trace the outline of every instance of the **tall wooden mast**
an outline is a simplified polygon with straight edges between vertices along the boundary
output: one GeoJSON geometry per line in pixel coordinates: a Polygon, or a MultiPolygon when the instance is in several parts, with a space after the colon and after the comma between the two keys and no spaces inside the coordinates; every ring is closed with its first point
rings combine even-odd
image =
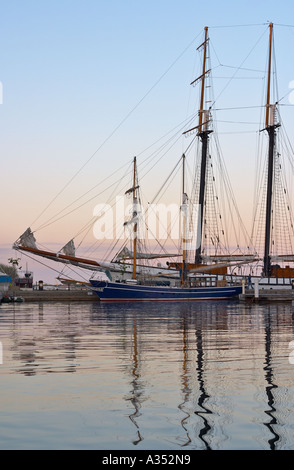
{"type": "Polygon", "coordinates": [[[201,250],[202,248],[201,244],[203,228],[204,210],[205,195],[206,179],[206,169],[207,163],[208,147],[209,135],[212,131],[208,129],[208,111],[204,109],[205,83],[205,79],[207,74],[210,70],[206,70],[207,50],[208,36],[208,27],[205,27],[205,38],[203,43],[200,47],[203,45],[203,63],[201,79],[201,93],[199,115],[198,135],[200,136],[202,144],[201,166],[200,173],[199,203],[200,213],[200,229],[201,237],[200,244],[198,240],[195,255],[195,264],[201,264],[202,262],[201,250]]]}
{"type": "Polygon", "coordinates": [[[271,71],[272,53],[273,31],[273,23],[270,23],[269,44],[268,74],[267,83],[267,101],[266,106],[265,129],[268,133],[269,138],[268,153],[267,189],[266,202],[266,211],[265,234],[263,270],[265,276],[271,276],[271,261],[270,252],[271,234],[272,212],[272,204],[273,182],[274,163],[275,141],[276,134],[275,133],[275,129],[280,125],[275,123],[275,104],[270,104],[271,84],[271,71]]]}
{"type": "Polygon", "coordinates": [[[186,257],[187,227],[187,212],[186,208],[187,202],[187,196],[185,192],[185,154],[183,154],[182,159],[182,219],[183,223],[182,230],[182,241],[183,245],[182,256],[182,273],[181,280],[182,284],[184,284],[186,279],[186,257]]]}
{"type": "Polygon", "coordinates": [[[265,127],[267,128],[269,124],[269,120],[270,102],[270,97],[271,77],[271,68],[272,48],[273,26],[273,23],[270,23],[269,28],[270,28],[269,39],[269,51],[268,68],[267,87],[267,95],[266,112],[265,127]]]}
{"type": "MultiPolygon", "coordinates": [[[[137,248],[137,223],[136,221],[134,225],[133,236],[134,236],[133,243],[133,269],[132,278],[136,280],[136,268],[137,248]]],[[[134,161],[133,180],[133,202],[134,208],[133,217],[137,217],[136,206],[137,202],[136,193],[136,157],[134,157],[134,161]]]]}
{"type": "Polygon", "coordinates": [[[211,70],[206,70],[207,55],[208,47],[208,27],[204,28],[205,33],[204,42],[197,48],[199,49],[203,46],[203,57],[202,74],[190,83],[193,85],[201,80],[201,92],[199,114],[199,120],[198,125],[182,133],[186,134],[192,131],[197,130],[202,142],[201,169],[200,170],[200,180],[199,197],[198,201],[200,209],[200,243],[196,236],[196,239],[197,244],[195,252],[195,264],[202,264],[202,259],[201,252],[202,248],[201,244],[202,238],[204,214],[205,191],[206,183],[206,172],[208,149],[209,134],[213,131],[208,129],[209,115],[209,110],[204,109],[205,87],[205,79],[211,70]]]}

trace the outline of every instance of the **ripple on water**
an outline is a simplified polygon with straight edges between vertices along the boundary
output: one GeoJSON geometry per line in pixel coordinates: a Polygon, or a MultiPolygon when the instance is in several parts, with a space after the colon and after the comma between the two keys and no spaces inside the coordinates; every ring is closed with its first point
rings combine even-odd
{"type": "Polygon", "coordinates": [[[3,363],[0,367],[1,384],[0,448],[163,449],[293,449],[293,433],[294,423],[292,407],[294,398],[293,367],[289,360],[289,343],[293,338],[292,305],[282,304],[245,306],[234,302],[200,302],[170,305],[158,303],[104,304],[87,302],[77,303],[27,304],[0,306],[0,340],[3,346],[3,363]]]}

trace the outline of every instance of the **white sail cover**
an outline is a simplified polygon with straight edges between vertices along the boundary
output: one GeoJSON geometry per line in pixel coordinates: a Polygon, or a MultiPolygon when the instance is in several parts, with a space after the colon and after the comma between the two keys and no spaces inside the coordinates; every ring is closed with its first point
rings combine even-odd
{"type": "MultiPolygon", "coordinates": [[[[175,257],[180,255],[178,254],[163,254],[149,253],[145,253],[137,252],[136,257],[138,259],[153,259],[158,258],[175,257]]],[[[125,247],[117,254],[116,259],[118,261],[122,259],[128,258],[133,259],[135,254],[126,247],[125,247]]]]}
{"type": "Polygon", "coordinates": [[[28,228],[20,237],[18,243],[19,245],[31,248],[33,248],[37,249],[36,242],[36,240],[30,228],[28,228]]]}
{"type": "Polygon", "coordinates": [[[75,256],[75,247],[74,242],[75,241],[71,240],[60,250],[66,255],[71,256],[75,256]]]}

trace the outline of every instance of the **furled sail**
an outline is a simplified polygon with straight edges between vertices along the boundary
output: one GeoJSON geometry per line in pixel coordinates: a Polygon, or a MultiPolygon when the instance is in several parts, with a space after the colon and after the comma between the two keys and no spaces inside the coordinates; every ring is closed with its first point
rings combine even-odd
{"type": "Polygon", "coordinates": [[[30,228],[28,228],[19,238],[17,242],[20,245],[28,247],[37,249],[36,242],[36,240],[30,228]]]}
{"type": "Polygon", "coordinates": [[[93,260],[88,259],[75,256],[75,248],[73,240],[70,240],[60,251],[56,252],[40,249],[37,247],[36,240],[30,228],[28,228],[19,238],[14,244],[13,248],[21,252],[24,252],[43,257],[54,261],[61,262],[65,264],[70,264],[79,267],[92,270],[96,270],[101,271],[101,267],[99,263],[93,260]]]}
{"type": "Polygon", "coordinates": [[[66,255],[73,256],[75,256],[75,248],[74,241],[72,240],[70,240],[62,249],[61,251],[66,255]]]}
{"type": "MultiPolygon", "coordinates": [[[[137,252],[136,254],[136,258],[139,259],[151,259],[162,258],[171,257],[182,256],[179,254],[163,254],[149,253],[145,253],[137,252]]],[[[117,254],[116,258],[116,262],[124,259],[133,259],[134,255],[133,251],[129,250],[126,246],[117,254]]]]}

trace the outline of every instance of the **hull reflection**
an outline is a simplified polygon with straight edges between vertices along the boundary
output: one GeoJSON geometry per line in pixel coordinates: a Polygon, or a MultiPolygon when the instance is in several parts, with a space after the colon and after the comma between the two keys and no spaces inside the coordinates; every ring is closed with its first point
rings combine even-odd
{"type": "Polygon", "coordinates": [[[37,412],[31,415],[30,410],[42,410],[42,416],[55,416],[48,445],[52,448],[67,446],[107,449],[182,449],[188,450],[265,449],[291,449],[294,417],[289,411],[294,400],[293,367],[289,360],[289,342],[294,339],[292,305],[244,305],[224,301],[193,304],[149,304],[135,303],[115,304],[83,303],[0,306],[1,338],[4,359],[0,369],[1,381],[0,398],[2,405],[0,433],[9,436],[16,433],[19,445],[28,448],[42,438],[42,420],[37,412]],[[29,431],[20,437],[17,428],[19,419],[29,431]]]}

